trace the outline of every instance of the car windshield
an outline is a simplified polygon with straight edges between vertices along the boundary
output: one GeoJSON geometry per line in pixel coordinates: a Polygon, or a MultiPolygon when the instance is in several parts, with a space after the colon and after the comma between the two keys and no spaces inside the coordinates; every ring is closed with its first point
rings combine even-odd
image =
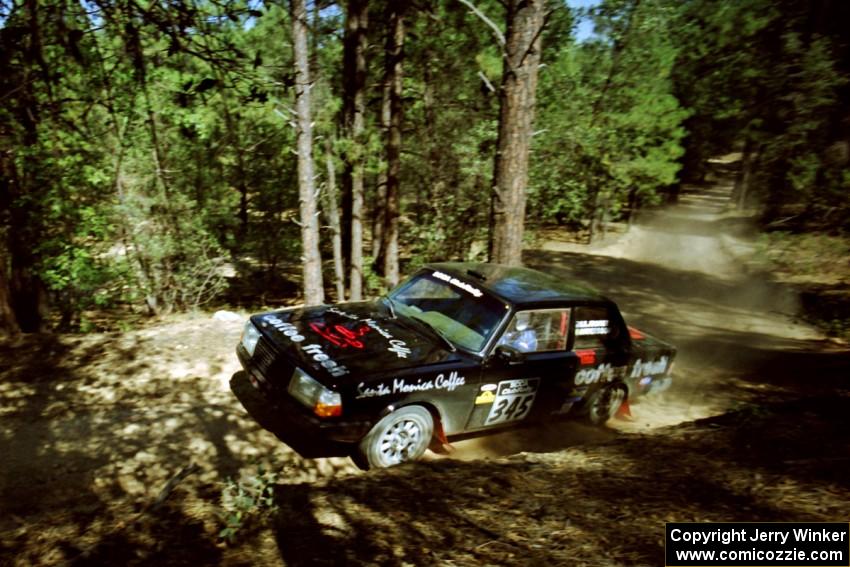
{"type": "Polygon", "coordinates": [[[418,274],[399,286],[388,295],[398,314],[425,322],[450,342],[459,347],[472,352],[480,352],[484,347],[508,310],[508,306],[502,302],[472,285],[437,270],[430,270],[418,274]]]}

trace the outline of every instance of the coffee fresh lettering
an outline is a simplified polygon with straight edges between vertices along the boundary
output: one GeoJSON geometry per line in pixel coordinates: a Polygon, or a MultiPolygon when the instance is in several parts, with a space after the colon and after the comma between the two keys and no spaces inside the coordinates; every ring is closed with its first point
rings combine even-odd
{"type": "Polygon", "coordinates": [[[293,324],[284,321],[273,315],[264,317],[264,321],[283,334],[293,342],[298,343],[304,341],[305,338],[293,324]]]}
{"type": "Polygon", "coordinates": [[[301,346],[305,353],[312,357],[313,360],[317,362],[323,367],[328,370],[332,376],[337,377],[349,374],[349,370],[344,366],[331,359],[329,356],[324,353],[321,346],[316,344],[301,346]]]}
{"type": "Polygon", "coordinates": [[[625,366],[615,367],[608,363],[604,363],[600,365],[592,368],[587,368],[579,370],[576,374],[575,381],[575,385],[587,385],[599,382],[609,382],[621,377],[625,376],[627,370],[625,366]]]}
{"type": "Polygon", "coordinates": [[[664,374],[667,370],[669,361],[668,357],[664,356],[659,359],[659,360],[651,362],[643,362],[640,358],[634,365],[631,374],[632,378],[654,375],[664,374]]]}

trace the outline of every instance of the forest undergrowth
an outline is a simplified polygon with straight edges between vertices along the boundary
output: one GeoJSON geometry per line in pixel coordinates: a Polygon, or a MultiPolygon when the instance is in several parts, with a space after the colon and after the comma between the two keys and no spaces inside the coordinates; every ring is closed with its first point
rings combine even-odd
{"type": "Polygon", "coordinates": [[[821,232],[795,232],[778,230],[764,233],[759,237],[755,248],[754,263],[758,268],[770,271],[780,281],[787,282],[799,291],[805,319],[827,331],[829,335],[846,340],[850,339],[850,236],[840,232],[827,233],[821,232]]]}

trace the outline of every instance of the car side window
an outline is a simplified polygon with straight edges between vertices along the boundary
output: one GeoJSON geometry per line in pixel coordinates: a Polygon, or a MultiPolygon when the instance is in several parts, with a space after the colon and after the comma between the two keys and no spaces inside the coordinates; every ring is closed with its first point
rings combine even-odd
{"type": "Polygon", "coordinates": [[[498,344],[509,346],[523,352],[543,352],[565,350],[569,326],[570,309],[546,309],[544,310],[530,310],[517,312],[511,320],[498,344]]]}
{"type": "Polygon", "coordinates": [[[592,306],[594,307],[575,307],[575,334],[574,349],[602,348],[611,341],[617,338],[619,331],[619,327],[611,317],[609,311],[606,307],[592,306]]]}

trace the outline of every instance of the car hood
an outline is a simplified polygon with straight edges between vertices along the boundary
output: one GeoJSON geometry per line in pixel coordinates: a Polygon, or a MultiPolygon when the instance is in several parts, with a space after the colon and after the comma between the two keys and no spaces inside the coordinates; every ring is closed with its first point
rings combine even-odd
{"type": "Polygon", "coordinates": [[[451,361],[460,358],[438,338],[422,328],[421,323],[401,315],[395,317],[381,300],[372,302],[354,302],[334,305],[296,308],[255,315],[251,319],[267,338],[294,360],[296,364],[317,378],[328,377],[334,383],[362,380],[364,376],[383,376],[422,365],[451,361]]]}

